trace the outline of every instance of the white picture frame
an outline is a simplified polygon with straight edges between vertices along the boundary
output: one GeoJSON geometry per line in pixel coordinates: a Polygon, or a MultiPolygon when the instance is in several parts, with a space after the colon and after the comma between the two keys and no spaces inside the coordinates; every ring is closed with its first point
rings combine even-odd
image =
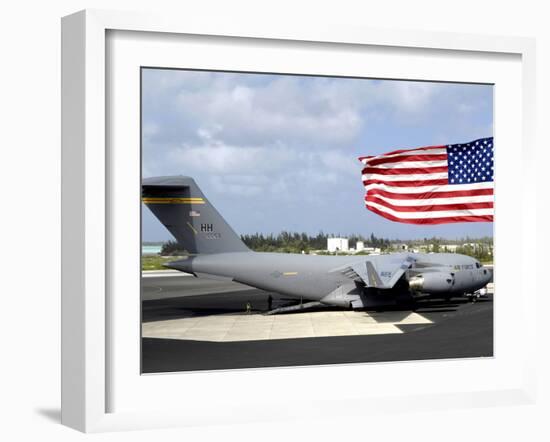
{"type": "MultiPolygon", "coordinates": [[[[484,388],[474,384],[453,392],[433,390],[422,394],[413,391],[381,390],[369,397],[360,387],[353,393],[338,394],[338,388],[327,388],[323,395],[308,398],[309,410],[291,397],[287,407],[281,407],[282,397],[260,407],[250,401],[258,392],[244,390],[238,403],[233,402],[230,411],[222,399],[217,407],[207,400],[196,403],[193,408],[176,407],[168,401],[162,408],[157,405],[171,382],[200,384],[207,399],[212,399],[214,385],[240,382],[244,375],[259,382],[269,373],[265,370],[234,370],[230,372],[209,373],[148,377],[139,377],[139,370],[129,369],[128,375],[142,383],[143,392],[153,389],[159,393],[153,406],[132,408],[113,406],[111,396],[121,375],[111,376],[118,369],[110,338],[121,318],[109,295],[118,282],[113,282],[111,267],[117,259],[118,249],[113,252],[113,215],[119,211],[113,189],[121,180],[114,171],[118,160],[108,148],[114,137],[105,126],[113,111],[108,106],[109,82],[114,81],[108,66],[119,53],[108,50],[107,33],[140,33],[144,42],[155,33],[155,37],[211,36],[230,45],[236,38],[256,43],[283,44],[287,47],[324,45],[335,51],[365,47],[375,48],[381,53],[399,48],[403,54],[420,49],[429,51],[436,58],[445,54],[468,54],[482,62],[485,57],[495,54],[517,60],[521,76],[521,91],[510,91],[520,106],[519,138],[522,175],[528,176],[537,160],[534,139],[535,75],[535,48],[533,39],[473,35],[316,26],[294,28],[288,25],[213,23],[197,20],[182,21],[172,17],[106,11],[88,10],[65,17],[62,22],[62,370],[62,424],[87,432],[194,425],[207,425],[211,422],[249,422],[292,418],[300,414],[307,418],[322,418],[326,415],[357,415],[383,411],[390,413],[409,409],[433,409],[496,405],[503,403],[533,403],[536,391],[535,324],[526,314],[518,316],[524,346],[510,379],[484,388]],[[375,396],[377,401],[363,400],[375,396]]],[[[498,231],[496,237],[496,261],[503,270],[501,280],[497,269],[496,286],[501,282],[504,291],[508,269],[526,276],[529,258],[535,254],[536,193],[520,187],[510,192],[521,198],[522,210],[511,225],[518,225],[521,266],[512,267],[509,253],[498,247],[498,231]]],[[[318,367],[313,378],[335,380],[341,372],[360,377],[363,372],[384,376],[383,372],[401,370],[395,365],[357,365],[350,367],[318,367]]],[[[525,313],[536,306],[536,278],[522,278],[518,308],[525,313]]],[[[307,391],[307,368],[272,371],[290,388],[299,384],[307,391]]],[[[436,371],[430,364],[408,362],[407,370],[414,373],[436,371]]],[[[507,214],[505,196],[499,209],[499,185],[497,177],[497,213],[507,214]]],[[[452,370],[461,370],[461,361],[448,362],[452,370]]],[[[506,327],[499,320],[497,305],[496,327],[506,327]]],[[[513,345],[503,341],[501,355],[506,353],[504,346],[513,345]]],[[[199,392],[187,392],[197,399],[199,392]]],[[[120,281],[128,276],[121,272],[120,281]]],[[[121,390],[119,397],[129,390],[121,390]]]]}

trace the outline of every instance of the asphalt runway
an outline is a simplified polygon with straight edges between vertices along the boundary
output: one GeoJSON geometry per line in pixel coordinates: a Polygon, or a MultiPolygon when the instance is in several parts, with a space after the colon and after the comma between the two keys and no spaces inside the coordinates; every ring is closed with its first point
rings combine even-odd
{"type": "MultiPolygon", "coordinates": [[[[224,369],[336,364],[364,362],[375,362],[493,356],[493,294],[472,303],[464,298],[454,298],[448,302],[434,299],[418,301],[414,312],[404,307],[396,307],[379,312],[351,312],[336,308],[324,308],[307,314],[318,319],[314,324],[337,324],[333,318],[341,317],[345,319],[355,315],[370,319],[377,331],[375,334],[305,337],[279,339],[275,338],[257,340],[247,337],[227,342],[219,342],[210,338],[197,339],[184,330],[183,339],[159,337],[142,337],[142,373],[151,373],[224,369]]],[[[273,298],[273,308],[287,304],[289,299],[236,283],[195,278],[188,276],[156,276],[142,278],[142,330],[156,330],[157,335],[171,335],[176,324],[206,320],[218,327],[229,318],[248,321],[255,320],[264,321],[269,295],[273,298]],[[247,302],[251,304],[251,314],[245,312],[247,302]]],[[[300,321],[305,317],[305,313],[289,313],[277,316],[276,321],[300,321]]]]}

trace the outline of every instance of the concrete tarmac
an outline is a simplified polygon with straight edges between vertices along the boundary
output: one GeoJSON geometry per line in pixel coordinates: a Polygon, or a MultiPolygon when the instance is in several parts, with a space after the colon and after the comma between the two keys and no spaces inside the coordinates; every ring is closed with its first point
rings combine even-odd
{"type": "Polygon", "coordinates": [[[449,302],[434,299],[418,301],[414,312],[398,307],[380,312],[364,311],[354,312],[336,308],[325,308],[306,313],[292,313],[267,317],[262,315],[268,308],[268,295],[273,297],[273,308],[288,303],[289,299],[236,283],[183,276],[158,276],[142,278],[142,373],[148,373],[243,368],[270,367],[453,358],[468,357],[491,357],[493,353],[493,294],[472,303],[464,298],[454,298],[449,302]],[[272,322],[268,325],[266,321],[281,321],[277,330],[272,322]],[[247,302],[251,305],[250,315],[245,312],[247,302]],[[308,320],[312,326],[306,327],[308,320]]]}

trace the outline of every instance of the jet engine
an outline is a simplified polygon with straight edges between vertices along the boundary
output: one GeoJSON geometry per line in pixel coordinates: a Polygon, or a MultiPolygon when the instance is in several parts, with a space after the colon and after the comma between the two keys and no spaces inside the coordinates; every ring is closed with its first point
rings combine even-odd
{"type": "Polygon", "coordinates": [[[428,273],[420,274],[409,278],[409,287],[411,291],[424,293],[435,294],[451,292],[454,284],[454,274],[445,272],[432,272],[428,273]]]}

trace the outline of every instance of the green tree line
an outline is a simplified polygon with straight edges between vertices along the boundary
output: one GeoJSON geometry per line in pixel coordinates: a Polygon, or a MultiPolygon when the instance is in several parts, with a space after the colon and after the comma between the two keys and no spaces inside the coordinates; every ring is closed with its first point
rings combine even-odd
{"type": "MultiPolygon", "coordinates": [[[[339,237],[339,235],[331,234],[327,234],[320,232],[315,235],[309,235],[305,233],[290,232],[284,231],[277,234],[268,234],[258,233],[241,235],[241,239],[251,250],[265,252],[297,253],[308,252],[316,250],[325,250],[327,247],[327,239],[333,237],[339,237]]],[[[362,241],[366,247],[376,247],[384,250],[391,247],[391,241],[386,238],[379,238],[372,234],[368,237],[364,237],[360,235],[355,234],[347,236],[349,247],[355,248],[358,241],[362,241]]],[[[162,244],[160,255],[165,256],[185,254],[185,250],[175,241],[168,241],[162,244]]]]}
{"type": "MultiPolygon", "coordinates": [[[[349,247],[356,248],[357,242],[362,241],[365,247],[380,248],[382,252],[390,251],[393,244],[407,244],[411,247],[428,246],[430,252],[449,252],[445,245],[457,244],[456,252],[470,256],[484,262],[492,261],[493,257],[492,248],[492,238],[488,237],[474,239],[469,237],[453,240],[444,239],[436,237],[405,241],[397,239],[380,238],[372,233],[367,237],[357,234],[347,235],[349,247]]],[[[258,233],[241,235],[241,239],[251,250],[263,252],[297,253],[326,250],[328,238],[341,236],[333,234],[327,234],[322,231],[315,235],[304,233],[283,231],[278,234],[268,234],[258,233]]],[[[175,241],[167,241],[162,246],[160,256],[172,256],[185,254],[185,250],[175,241]]]]}
{"type": "Polygon", "coordinates": [[[481,262],[493,262],[493,251],[491,246],[482,243],[476,242],[474,246],[467,244],[456,248],[456,253],[467,255],[475,258],[481,262]]]}
{"type": "MultiPolygon", "coordinates": [[[[313,236],[304,232],[302,233],[283,231],[276,235],[272,234],[264,234],[260,233],[241,235],[241,238],[248,247],[255,251],[294,253],[300,253],[304,250],[305,254],[315,250],[326,250],[328,238],[337,237],[341,235],[329,234],[321,232],[313,236]]],[[[350,248],[356,248],[357,241],[362,241],[366,247],[378,247],[382,249],[388,249],[391,245],[391,241],[386,238],[379,238],[372,234],[368,237],[356,234],[351,235],[346,235],[350,248]]]]}

